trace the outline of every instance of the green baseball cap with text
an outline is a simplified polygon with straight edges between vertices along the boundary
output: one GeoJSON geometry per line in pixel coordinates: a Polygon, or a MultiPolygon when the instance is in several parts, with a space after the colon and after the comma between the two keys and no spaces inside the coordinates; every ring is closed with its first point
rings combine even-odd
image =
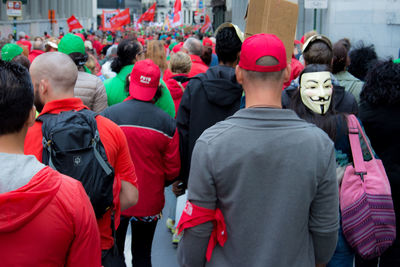
{"type": "Polygon", "coordinates": [[[5,61],[10,61],[15,57],[21,54],[22,54],[23,50],[21,47],[15,44],[7,43],[9,44],[5,44],[1,50],[1,59],[5,61]]]}
{"type": "Polygon", "coordinates": [[[69,33],[63,37],[60,41],[58,45],[58,51],[66,54],[77,53],[85,54],[85,46],[83,41],[82,38],[76,35],[69,33]]]}

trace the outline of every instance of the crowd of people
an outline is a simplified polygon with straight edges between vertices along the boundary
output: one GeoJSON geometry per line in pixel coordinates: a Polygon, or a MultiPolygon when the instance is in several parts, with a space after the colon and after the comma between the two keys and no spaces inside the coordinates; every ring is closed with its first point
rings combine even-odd
{"type": "Polygon", "coordinates": [[[361,144],[364,161],[381,158],[389,180],[396,221],[400,223],[400,167],[399,144],[400,125],[396,118],[400,113],[400,64],[394,59],[379,59],[372,45],[359,42],[354,45],[346,37],[333,44],[328,37],[311,30],[288,49],[275,34],[257,34],[245,39],[242,31],[233,23],[223,23],[211,37],[195,32],[176,32],[160,33],[155,31],[114,33],[82,31],[55,37],[46,34],[32,38],[19,31],[17,41],[12,37],[0,40],[0,254],[4,266],[125,266],[124,249],[128,226],[132,229],[132,266],[151,266],[151,250],[156,227],[168,227],[171,232],[171,242],[177,246],[179,266],[322,266],[335,267],[400,266],[400,238],[396,238],[386,250],[371,258],[364,258],[347,240],[343,230],[339,191],[346,167],[353,164],[352,148],[349,141],[348,114],[356,114],[363,127],[362,133],[369,137],[368,144],[361,144]],[[166,200],[172,208],[165,213],[167,226],[159,223],[166,200]],[[177,206],[177,197],[187,199],[185,208],[177,206]],[[372,145],[373,152],[365,148],[372,145]]]}

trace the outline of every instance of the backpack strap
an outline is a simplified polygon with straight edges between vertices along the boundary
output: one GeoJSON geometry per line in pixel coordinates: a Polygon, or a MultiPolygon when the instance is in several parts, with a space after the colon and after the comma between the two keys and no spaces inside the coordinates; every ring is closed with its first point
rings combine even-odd
{"type": "Polygon", "coordinates": [[[185,89],[182,84],[181,82],[177,81],[178,84],[182,90],[183,92],[185,89]]]}
{"type": "Polygon", "coordinates": [[[100,154],[97,147],[99,142],[100,142],[100,138],[98,130],[96,129],[95,135],[93,139],[93,143],[92,143],[94,154],[99,163],[107,175],[110,175],[113,171],[107,164],[103,158],[100,154]]]}
{"type": "Polygon", "coordinates": [[[352,114],[347,115],[347,121],[349,132],[349,139],[352,153],[354,166],[356,174],[360,175],[362,180],[364,175],[368,173],[365,166],[359,137],[359,133],[361,133],[363,139],[367,146],[369,151],[371,154],[372,158],[374,158],[371,148],[368,142],[356,116],[352,114]]]}

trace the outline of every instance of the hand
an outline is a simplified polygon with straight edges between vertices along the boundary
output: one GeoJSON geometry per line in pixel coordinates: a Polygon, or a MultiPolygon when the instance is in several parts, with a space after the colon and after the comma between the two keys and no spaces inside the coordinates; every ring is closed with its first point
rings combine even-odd
{"type": "Polygon", "coordinates": [[[185,186],[182,180],[179,180],[175,181],[172,185],[172,190],[173,192],[177,197],[184,194],[185,190],[185,186]]]}

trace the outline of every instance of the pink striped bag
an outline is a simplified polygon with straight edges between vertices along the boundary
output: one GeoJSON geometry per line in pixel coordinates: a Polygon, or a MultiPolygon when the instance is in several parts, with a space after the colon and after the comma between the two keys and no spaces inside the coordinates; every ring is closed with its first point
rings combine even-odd
{"type": "Polygon", "coordinates": [[[353,159],[353,165],[348,166],[345,171],[340,190],[340,203],[342,215],[342,226],[344,235],[349,243],[363,259],[370,259],[378,257],[392,244],[396,237],[395,216],[391,194],[391,188],[385,170],[381,161],[375,158],[357,118],[353,115],[348,115],[347,120],[349,131],[349,138],[353,159]],[[359,134],[360,132],[365,142],[372,157],[371,161],[364,161],[360,143],[359,134]]]}

